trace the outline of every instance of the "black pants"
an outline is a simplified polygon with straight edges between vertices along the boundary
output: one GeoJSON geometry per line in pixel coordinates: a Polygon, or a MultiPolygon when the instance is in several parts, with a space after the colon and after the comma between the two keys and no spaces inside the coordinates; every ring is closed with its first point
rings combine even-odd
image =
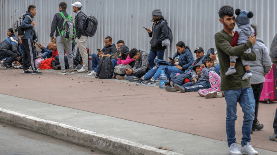
{"type": "Polygon", "coordinates": [[[140,78],[146,74],[148,72],[146,71],[139,70],[139,71],[134,74],[134,73],[127,75],[128,76],[134,76],[138,78],[140,78]]]}
{"type": "Polygon", "coordinates": [[[17,61],[17,54],[16,54],[13,52],[9,50],[0,50],[0,56],[3,57],[9,57],[5,62],[5,64],[11,66],[13,61],[17,61]]]}
{"type": "Polygon", "coordinates": [[[263,83],[258,84],[252,85],[251,85],[253,90],[255,101],[255,117],[253,123],[254,124],[256,124],[258,121],[257,116],[258,118],[258,111],[260,99],[261,93],[263,89],[263,83]]]}
{"type": "Polygon", "coordinates": [[[33,40],[29,39],[23,39],[22,41],[24,49],[23,51],[23,53],[24,51],[22,60],[23,70],[27,70],[29,66],[28,67],[28,62],[30,62],[31,66],[33,71],[37,70],[36,66],[35,65],[35,60],[36,54],[35,50],[36,51],[34,46],[33,45],[33,40]]]}
{"type": "Polygon", "coordinates": [[[274,133],[277,134],[277,109],[276,109],[274,121],[273,123],[274,133]]]}

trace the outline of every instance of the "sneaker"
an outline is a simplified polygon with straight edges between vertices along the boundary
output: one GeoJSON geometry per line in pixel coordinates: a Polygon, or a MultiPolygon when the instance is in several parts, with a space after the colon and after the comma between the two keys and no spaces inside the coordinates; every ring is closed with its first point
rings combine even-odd
{"type": "Polygon", "coordinates": [[[67,72],[68,75],[70,75],[74,74],[74,70],[73,69],[69,69],[67,72]]]}
{"type": "Polygon", "coordinates": [[[156,86],[156,81],[153,81],[149,80],[151,81],[147,81],[142,84],[142,85],[147,86],[156,86]]]}
{"type": "Polygon", "coordinates": [[[176,90],[176,91],[180,91],[181,93],[185,93],[186,92],[184,88],[181,86],[175,84],[174,87],[176,90]]]}
{"type": "Polygon", "coordinates": [[[66,75],[67,74],[66,70],[63,70],[57,74],[61,75],[66,75]]]}
{"type": "Polygon", "coordinates": [[[242,80],[245,80],[251,78],[252,74],[253,73],[245,73],[243,77],[242,76],[242,80]]]}
{"type": "Polygon", "coordinates": [[[124,76],[117,75],[116,78],[118,80],[124,80],[125,79],[124,76]]]}
{"type": "Polygon", "coordinates": [[[277,143],[277,134],[274,134],[270,136],[269,139],[269,140],[274,141],[276,141],[277,143]]]}
{"type": "Polygon", "coordinates": [[[30,74],[33,73],[29,70],[23,70],[23,73],[21,74],[30,74]]]}
{"type": "Polygon", "coordinates": [[[37,70],[36,70],[32,72],[32,75],[42,75],[42,72],[40,72],[37,70]]]}
{"type": "Polygon", "coordinates": [[[143,85],[143,84],[145,81],[141,79],[140,78],[136,84],[137,85],[143,85]]]}
{"type": "Polygon", "coordinates": [[[165,89],[166,91],[171,92],[176,92],[177,91],[174,87],[168,86],[166,86],[165,89]]]}
{"type": "Polygon", "coordinates": [[[10,69],[10,66],[5,64],[6,63],[2,63],[1,66],[6,69],[10,69]]]}
{"type": "Polygon", "coordinates": [[[232,143],[234,144],[231,144],[228,150],[228,154],[231,155],[241,155],[242,154],[238,147],[236,143],[232,143]]]}
{"type": "Polygon", "coordinates": [[[259,122],[257,122],[257,123],[252,125],[252,131],[260,130],[263,129],[264,125],[263,124],[259,124],[259,122]]]}
{"type": "Polygon", "coordinates": [[[88,74],[87,75],[89,76],[96,75],[96,72],[94,70],[92,71],[88,74]]]}
{"type": "Polygon", "coordinates": [[[77,71],[79,73],[84,73],[88,71],[82,67],[82,68],[77,71]]]}
{"type": "Polygon", "coordinates": [[[258,152],[255,150],[254,149],[249,141],[248,143],[247,141],[247,144],[241,148],[241,152],[242,154],[253,155],[258,155],[258,152]]]}
{"type": "Polygon", "coordinates": [[[233,69],[229,68],[227,72],[225,74],[226,76],[229,75],[236,73],[236,69],[234,67],[233,69]]]}
{"type": "Polygon", "coordinates": [[[208,93],[205,95],[206,100],[207,99],[214,98],[217,96],[217,92],[213,91],[208,93]]]}

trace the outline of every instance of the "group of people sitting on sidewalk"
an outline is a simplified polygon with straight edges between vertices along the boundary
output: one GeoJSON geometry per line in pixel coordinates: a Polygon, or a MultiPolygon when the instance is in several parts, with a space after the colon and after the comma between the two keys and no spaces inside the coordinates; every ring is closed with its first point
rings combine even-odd
{"type": "MultiPolygon", "coordinates": [[[[117,45],[113,44],[113,40],[111,36],[107,36],[104,41],[105,45],[102,49],[91,55],[91,66],[88,65],[88,57],[89,51],[85,46],[88,35],[86,33],[82,24],[84,20],[80,1],[72,4],[74,12],[77,13],[75,24],[77,32],[77,39],[64,39],[59,32],[62,30],[59,26],[63,23],[64,16],[72,18],[66,12],[67,4],[63,2],[59,4],[59,12],[54,17],[51,29],[51,42],[45,47],[34,41],[36,37],[33,30],[34,22],[27,17],[23,20],[23,24],[27,29],[23,38],[15,37],[13,33],[13,29],[8,29],[8,38],[0,43],[0,57],[2,61],[2,66],[7,69],[13,66],[19,66],[23,68],[23,74],[31,73],[28,68],[33,68],[33,74],[43,74],[35,68],[46,69],[60,69],[59,75],[74,74],[76,68],[78,73],[87,73],[90,66],[93,70],[87,75],[102,79],[109,79],[114,78],[120,80],[126,79],[139,85],[150,86],[155,86],[157,82],[165,86],[165,90],[169,92],[198,92],[199,95],[208,99],[216,97],[219,94],[226,95],[220,90],[223,89],[225,93],[230,88],[241,88],[241,85],[252,84],[255,100],[255,119],[252,126],[253,131],[262,129],[263,125],[259,123],[257,117],[258,113],[259,101],[265,76],[270,72],[272,64],[268,51],[262,40],[251,39],[253,33],[257,36],[257,30],[255,25],[250,25],[249,19],[254,15],[250,13],[236,10],[236,18],[239,28],[234,35],[235,43],[232,35],[225,34],[225,30],[215,35],[217,49],[219,53],[213,48],[208,49],[206,54],[202,47],[196,48],[193,52],[183,41],[179,41],[176,45],[177,52],[171,57],[169,57],[170,61],[164,61],[164,53],[170,38],[171,31],[162,15],[161,10],[157,9],[152,12],[152,19],[153,23],[152,30],[145,28],[151,38],[151,49],[149,53],[135,48],[129,48],[122,39],[117,41],[117,45]],[[246,50],[243,55],[235,49],[246,50]],[[222,51],[232,57],[228,58],[222,54],[222,51]],[[248,61],[236,61],[240,57],[248,61]],[[238,74],[243,74],[243,78],[238,78],[238,74]],[[239,36],[237,32],[246,32],[239,36]],[[193,53],[195,53],[196,60],[194,60],[193,53]],[[239,43],[243,45],[236,48],[239,43]],[[234,82],[228,83],[226,79],[234,82]],[[243,68],[237,66],[242,64],[243,68]],[[224,82],[224,86],[220,85],[224,82]]],[[[221,19],[230,16],[233,18],[232,8],[225,6],[219,13],[221,19]]],[[[29,6],[26,16],[34,16],[36,13],[35,6],[29,6]]],[[[228,93],[226,98],[230,96],[228,93]]]]}

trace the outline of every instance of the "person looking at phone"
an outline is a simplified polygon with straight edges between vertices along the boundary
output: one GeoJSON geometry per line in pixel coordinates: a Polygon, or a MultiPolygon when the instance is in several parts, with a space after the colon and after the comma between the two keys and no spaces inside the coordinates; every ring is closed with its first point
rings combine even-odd
{"type": "Polygon", "coordinates": [[[160,62],[157,62],[158,66],[153,68],[145,74],[142,78],[142,80],[146,80],[150,79],[150,81],[143,82],[142,84],[151,86],[155,84],[156,82],[154,81],[158,79],[161,73],[161,70],[165,70],[167,77],[170,77],[171,73],[184,73],[184,71],[188,69],[192,65],[194,61],[190,48],[188,46],[187,47],[183,41],[179,41],[176,45],[177,51],[173,57],[173,58],[166,66],[166,62],[162,62],[162,66],[160,62]]]}
{"type": "Polygon", "coordinates": [[[164,58],[164,52],[167,47],[166,46],[162,46],[162,41],[165,40],[168,35],[169,31],[168,28],[167,23],[164,18],[160,9],[155,9],[157,10],[152,11],[152,23],[153,21],[152,31],[149,29],[145,28],[148,33],[149,33],[149,37],[152,37],[151,42],[151,47],[148,59],[150,66],[153,67],[154,65],[154,60],[156,57],[156,55],[158,59],[163,60],[164,58]]]}

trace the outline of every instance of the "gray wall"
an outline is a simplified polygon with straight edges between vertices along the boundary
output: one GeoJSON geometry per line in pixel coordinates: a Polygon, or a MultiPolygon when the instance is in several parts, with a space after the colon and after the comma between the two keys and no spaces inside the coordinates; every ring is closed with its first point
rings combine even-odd
{"type": "MultiPolygon", "coordinates": [[[[222,25],[218,22],[218,11],[221,6],[226,5],[232,5],[234,9],[239,8],[243,10],[250,10],[254,13],[254,17],[250,20],[252,24],[257,24],[258,28],[258,37],[265,41],[266,45],[269,46],[276,32],[277,18],[276,0],[79,0],[83,5],[83,11],[88,15],[93,15],[98,19],[99,23],[98,31],[94,37],[89,39],[87,46],[95,53],[97,48],[102,48],[104,44],[104,38],[109,35],[113,38],[114,43],[120,39],[124,40],[129,48],[137,48],[142,50],[149,51],[149,43],[150,39],[143,27],[151,28],[151,11],[158,8],[162,10],[164,16],[168,21],[173,33],[174,38],[172,46],[166,53],[166,57],[171,56],[176,52],[175,44],[182,39],[192,50],[199,46],[203,47],[207,52],[207,48],[214,47],[214,34],[222,29],[222,25]]],[[[26,12],[28,6],[32,4],[37,7],[37,14],[34,21],[36,22],[35,29],[37,30],[39,41],[42,45],[47,45],[50,40],[50,27],[54,14],[58,12],[58,3],[65,1],[68,5],[67,11],[74,17],[76,13],[73,13],[71,5],[75,0],[0,0],[0,7],[1,11],[0,18],[0,38],[2,42],[6,37],[6,31],[19,16],[26,12]]]]}

